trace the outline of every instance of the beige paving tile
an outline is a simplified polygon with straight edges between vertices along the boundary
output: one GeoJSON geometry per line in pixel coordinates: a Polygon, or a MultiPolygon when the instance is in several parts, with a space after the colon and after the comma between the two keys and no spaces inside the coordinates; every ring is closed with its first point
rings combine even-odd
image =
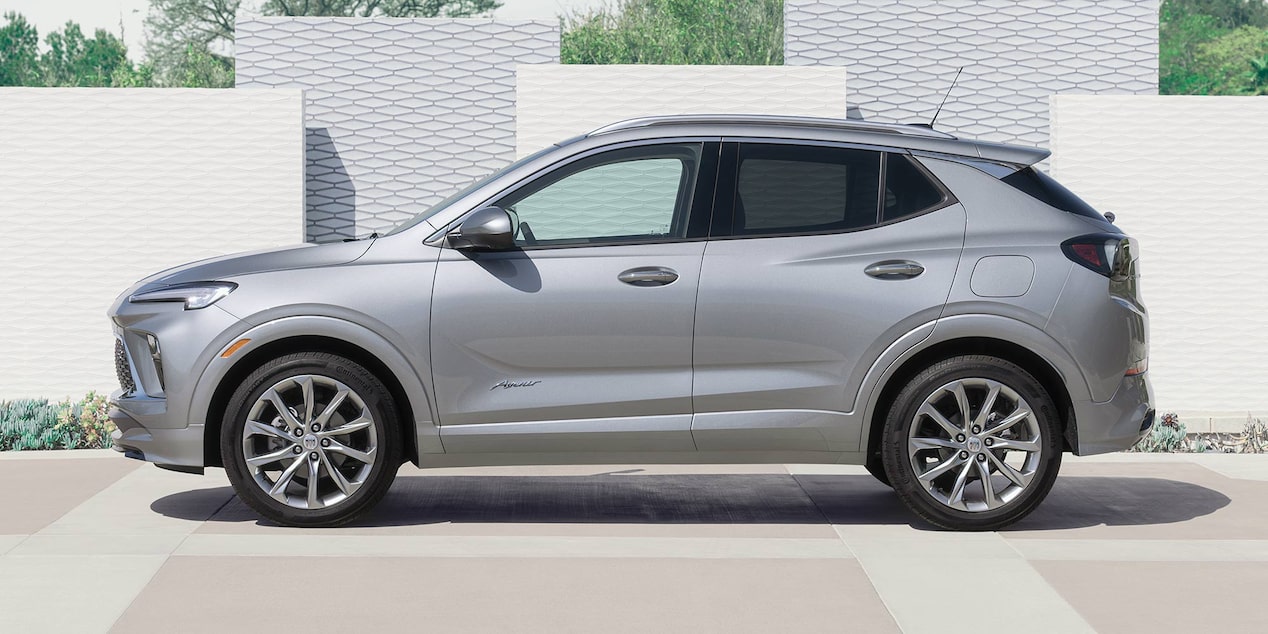
{"type": "Polygon", "coordinates": [[[1065,466],[1051,493],[1033,514],[1007,530],[1009,539],[1041,538],[1054,539],[1268,539],[1268,482],[1227,478],[1204,467],[1190,463],[1142,463],[1128,464],[1082,463],[1065,466]]]}
{"type": "Polygon", "coordinates": [[[187,537],[183,534],[150,534],[140,535],[104,533],[93,535],[63,535],[39,533],[28,537],[9,551],[7,556],[85,556],[108,555],[168,555],[187,537]]]}
{"type": "Polygon", "coordinates": [[[584,632],[894,632],[896,627],[861,570],[852,560],[808,561],[768,560],[596,559],[539,560],[512,559],[252,558],[172,557],[117,623],[115,632],[170,632],[176,623],[186,632],[273,631],[584,632]],[[322,608],[306,611],[303,580],[323,580],[321,587],[334,586],[314,602],[322,608]],[[253,583],[243,576],[248,569],[252,578],[296,579],[293,599],[275,583],[253,583]],[[203,588],[218,588],[215,602],[206,600],[203,588]]]}
{"type": "MultiPolygon", "coordinates": [[[[329,531],[341,534],[631,536],[740,538],[744,537],[835,538],[819,509],[790,475],[756,474],[526,476],[418,475],[399,477],[382,504],[352,526],[329,531]]],[[[268,525],[243,503],[234,499],[199,529],[200,533],[270,534],[304,532],[268,525]]]]}
{"type": "Polygon", "coordinates": [[[1264,589],[1268,587],[1268,565],[1257,562],[1234,563],[1116,562],[1066,562],[1044,561],[1032,565],[1102,634],[1149,632],[1183,632],[1260,633],[1268,631],[1268,612],[1263,609],[1264,589]]]}
{"type": "Polygon", "coordinates": [[[1003,615],[1025,615],[1024,631],[1057,633],[1092,632],[1091,627],[1029,564],[996,533],[935,533],[902,526],[838,526],[837,530],[855,555],[898,624],[906,634],[944,634],[948,632],[1011,633],[1018,631],[1018,621],[1003,615]],[[1006,596],[1007,609],[1003,613],[991,610],[991,597],[1006,596]]]}
{"type": "Polygon", "coordinates": [[[614,537],[553,537],[523,536],[509,537],[365,535],[340,535],[317,532],[301,535],[250,535],[194,534],[185,539],[174,554],[183,555],[281,556],[428,557],[625,558],[764,559],[821,559],[852,558],[849,549],[838,539],[814,539],[614,537]]]}
{"type": "Polygon", "coordinates": [[[140,462],[116,455],[93,460],[68,459],[58,460],[3,460],[0,464],[0,507],[0,534],[28,534],[38,531],[123,477],[143,466],[140,462]]]}
{"type": "Polygon", "coordinates": [[[1206,540],[1064,539],[1041,539],[1030,538],[1013,540],[1008,543],[1028,560],[1085,561],[1227,561],[1249,562],[1254,561],[1268,562],[1268,540],[1206,540]]]}
{"type": "Polygon", "coordinates": [[[166,557],[161,556],[133,557],[101,556],[69,557],[19,557],[8,555],[0,559],[0,631],[27,634],[43,632],[59,633],[90,633],[107,631],[158,570],[166,557]]]}
{"type": "Polygon", "coordinates": [[[0,451],[0,462],[11,461],[21,461],[44,460],[115,459],[122,458],[121,453],[111,449],[77,449],[73,450],[45,450],[23,451],[0,451]]]}

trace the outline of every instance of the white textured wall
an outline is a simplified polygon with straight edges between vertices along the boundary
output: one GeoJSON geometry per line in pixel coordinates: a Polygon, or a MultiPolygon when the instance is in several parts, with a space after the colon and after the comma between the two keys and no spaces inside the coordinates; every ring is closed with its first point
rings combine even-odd
{"type": "Polygon", "coordinates": [[[517,98],[516,111],[517,155],[524,156],[564,139],[585,133],[608,123],[641,116],[683,114],[765,113],[833,117],[846,116],[846,69],[841,67],[593,65],[522,65],[517,66],[517,98]]]}
{"type": "Polygon", "coordinates": [[[306,101],[308,239],[322,243],[387,231],[463,187],[514,160],[516,63],[548,64],[559,60],[559,23],[556,19],[528,20],[295,17],[240,18],[236,26],[236,85],[240,88],[275,87],[304,88],[306,101]]]}
{"type": "MultiPolygon", "coordinates": [[[[1117,213],[1117,224],[1142,242],[1143,294],[1151,316],[1151,373],[1160,409],[1221,416],[1233,422],[1244,421],[1247,411],[1268,412],[1268,266],[1264,266],[1268,236],[1268,99],[1243,97],[1138,96],[1059,96],[1052,98],[1052,174],[1100,210],[1117,213]]],[[[1204,417],[1185,420],[1191,428],[1205,424],[1204,417]]]]}
{"type": "Polygon", "coordinates": [[[108,390],[116,387],[112,356],[113,340],[105,312],[114,297],[142,276],[185,262],[237,251],[301,242],[303,238],[304,138],[300,90],[87,89],[0,88],[0,334],[0,398],[80,396],[89,389],[108,390]]]}

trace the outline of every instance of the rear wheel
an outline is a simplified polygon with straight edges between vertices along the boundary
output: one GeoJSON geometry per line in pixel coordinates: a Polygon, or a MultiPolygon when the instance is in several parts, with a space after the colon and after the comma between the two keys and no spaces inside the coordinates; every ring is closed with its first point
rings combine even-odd
{"type": "Polygon", "coordinates": [[[334,526],[347,523],[374,506],[389,489],[400,463],[400,432],[392,399],[382,382],[363,367],[343,357],[321,353],[297,353],[269,361],[250,375],[232,395],[222,427],[221,449],[226,471],[239,497],[261,515],[282,524],[294,526],[334,526]]]}
{"type": "Polygon", "coordinates": [[[999,358],[977,355],[956,357],[937,363],[912,379],[898,395],[886,421],[883,439],[884,468],[901,499],[919,516],[938,527],[956,530],[994,530],[1017,521],[1034,510],[1051,489],[1061,463],[1060,420],[1053,401],[1041,384],[1021,367],[999,358]]]}

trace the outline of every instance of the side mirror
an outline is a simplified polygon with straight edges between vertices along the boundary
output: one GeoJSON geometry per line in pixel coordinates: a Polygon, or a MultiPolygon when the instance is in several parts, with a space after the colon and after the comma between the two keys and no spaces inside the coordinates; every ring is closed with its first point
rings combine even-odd
{"type": "Polygon", "coordinates": [[[457,230],[447,235],[447,242],[452,248],[467,250],[507,250],[515,247],[511,218],[508,212],[498,207],[488,207],[475,211],[463,221],[457,230]]]}

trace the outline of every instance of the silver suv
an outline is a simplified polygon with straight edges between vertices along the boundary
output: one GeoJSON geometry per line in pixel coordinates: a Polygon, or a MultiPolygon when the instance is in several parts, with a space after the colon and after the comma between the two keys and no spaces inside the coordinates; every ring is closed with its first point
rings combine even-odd
{"type": "Polygon", "coordinates": [[[238,495],[265,518],[293,526],[329,526],[350,522],[382,499],[403,461],[430,466],[580,463],[862,463],[924,520],[943,528],[978,530],[1000,528],[1030,513],[1051,489],[1065,451],[1088,454],[1127,449],[1152,425],[1154,414],[1147,370],[1147,316],[1138,291],[1137,243],[1037,168],[1047,151],[963,140],[923,127],[823,119],[750,116],[674,116],[622,121],[531,155],[459,192],[382,237],[216,258],[159,273],[125,291],[111,307],[121,391],[112,394],[116,449],[166,468],[199,473],[223,465],[238,495]]]}

